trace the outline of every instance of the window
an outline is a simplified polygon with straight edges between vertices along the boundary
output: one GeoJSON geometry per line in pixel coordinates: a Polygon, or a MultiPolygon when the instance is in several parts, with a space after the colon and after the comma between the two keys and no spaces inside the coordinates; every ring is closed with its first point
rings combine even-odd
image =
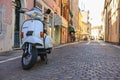
{"type": "Polygon", "coordinates": [[[52,27],[52,16],[50,14],[49,19],[49,23],[50,25],[48,26],[52,27]]]}

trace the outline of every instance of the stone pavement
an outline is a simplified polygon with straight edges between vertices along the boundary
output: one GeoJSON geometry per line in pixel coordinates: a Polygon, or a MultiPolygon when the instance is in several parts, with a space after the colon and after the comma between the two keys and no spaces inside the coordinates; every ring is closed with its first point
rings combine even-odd
{"type": "Polygon", "coordinates": [[[113,46],[113,45],[107,43],[94,41],[89,42],[85,41],[86,42],[82,41],[84,42],[76,43],[77,44],[73,43],[72,45],[67,44],[63,46],[63,45],[56,47],[52,52],[52,54],[48,55],[48,64],[43,64],[38,61],[34,67],[28,71],[22,70],[20,62],[20,59],[15,59],[17,60],[7,62],[7,64],[5,63],[0,65],[0,71],[1,71],[0,75],[2,75],[2,80],[41,80],[120,80],[120,49],[119,47],[115,47],[116,45],[113,46]],[[9,66],[9,69],[7,67],[9,66]],[[10,66],[8,65],[12,65],[10,66]],[[13,71],[14,69],[14,73],[13,71]],[[7,78],[6,76],[7,74],[7,78]]]}
{"type": "MultiPolygon", "coordinates": [[[[13,49],[15,50],[5,52],[1,52],[0,55],[0,61],[6,60],[12,58],[16,58],[21,57],[22,53],[22,50],[20,49],[13,49]]],[[[53,50],[54,48],[58,48],[72,44],[78,43],[76,42],[72,43],[70,43],[58,45],[54,45],[53,50]]]]}

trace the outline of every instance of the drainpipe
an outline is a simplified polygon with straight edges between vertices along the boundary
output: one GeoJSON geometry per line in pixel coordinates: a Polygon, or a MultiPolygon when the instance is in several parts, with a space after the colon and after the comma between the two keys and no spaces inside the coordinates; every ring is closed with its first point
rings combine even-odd
{"type": "MultiPolygon", "coordinates": [[[[62,42],[62,26],[61,24],[60,31],[60,45],[62,42]]],[[[64,0],[61,0],[61,17],[63,17],[63,10],[62,12],[63,8],[63,3],[62,5],[63,1],[64,0]]]]}
{"type": "Polygon", "coordinates": [[[63,11],[62,12],[63,7],[62,2],[64,1],[61,0],[61,16],[64,14],[62,13],[63,11]]]}
{"type": "Polygon", "coordinates": [[[36,0],[34,0],[34,7],[36,7],[36,0]]]}
{"type": "MultiPolygon", "coordinates": [[[[119,46],[120,44],[120,21],[119,23],[119,28],[118,26],[119,30],[118,28],[119,32],[119,36],[118,34],[119,42],[119,46]]],[[[119,22],[120,20],[120,7],[119,9],[119,22]]]]}

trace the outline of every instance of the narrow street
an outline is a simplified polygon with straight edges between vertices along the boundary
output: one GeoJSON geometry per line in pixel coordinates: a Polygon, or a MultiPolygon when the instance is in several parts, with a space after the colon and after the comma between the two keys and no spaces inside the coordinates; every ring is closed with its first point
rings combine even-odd
{"type": "MultiPolygon", "coordinates": [[[[0,80],[120,80],[120,47],[107,43],[100,41],[82,41],[82,42],[71,44],[66,45],[61,47],[57,47],[53,49],[52,53],[49,55],[48,56],[48,64],[41,63],[39,59],[39,57],[36,64],[32,69],[28,70],[23,70],[21,66],[21,58],[20,58],[13,60],[0,63],[0,80]]],[[[20,53],[21,52],[17,53],[20,54],[20,53]]]]}

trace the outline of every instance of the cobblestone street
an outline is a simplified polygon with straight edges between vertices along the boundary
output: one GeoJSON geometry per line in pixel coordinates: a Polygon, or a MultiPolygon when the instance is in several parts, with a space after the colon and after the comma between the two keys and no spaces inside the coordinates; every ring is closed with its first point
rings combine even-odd
{"type": "Polygon", "coordinates": [[[60,47],[53,49],[52,53],[49,55],[48,56],[48,64],[41,63],[39,59],[35,66],[30,70],[26,71],[21,68],[20,58],[15,60],[3,63],[0,64],[0,79],[3,80],[120,80],[120,47],[116,47],[113,45],[106,43],[98,41],[94,41],[86,42],[83,41],[83,42],[72,44],[60,47]]]}

